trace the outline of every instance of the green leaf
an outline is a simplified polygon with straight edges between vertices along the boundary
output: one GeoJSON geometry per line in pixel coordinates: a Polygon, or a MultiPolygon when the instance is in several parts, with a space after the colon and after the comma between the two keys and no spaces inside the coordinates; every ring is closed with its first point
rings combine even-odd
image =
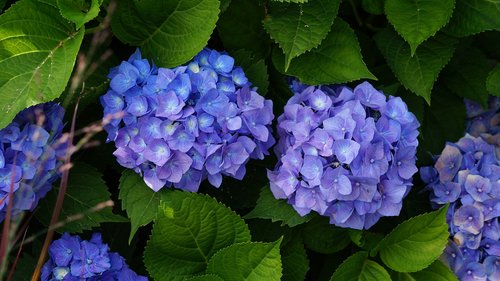
{"type": "Polygon", "coordinates": [[[123,42],[135,46],[139,46],[145,57],[151,59],[158,65],[164,67],[173,67],[184,63],[192,58],[205,47],[218,19],[220,1],[216,0],[145,0],[139,1],[123,0],[119,2],[111,24],[114,34],[123,42]]]}
{"type": "Polygon", "coordinates": [[[264,97],[267,93],[269,85],[269,77],[264,59],[259,59],[253,54],[249,51],[242,49],[235,51],[230,53],[235,60],[235,65],[242,67],[244,71],[246,76],[252,84],[252,86],[258,87],[258,93],[264,97]]]}
{"type": "Polygon", "coordinates": [[[360,247],[364,244],[364,234],[363,230],[352,229],[348,229],[348,234],[350,238],[353,243],[360,247]]]}
{"type": "Polygon", "coordinates": [[[336,16],[340,2],[339,0],[311,0],[304,4],[276,3],[271,3],[269,7],[269,11],[264,23],[264,27],[270,35],[278,44],[285,54],[285,64],[284,69],[287,70],[292,59],[318,46],[329,32],[336,16]]]}
{"type": "Polygon", "coordinates": [[[217,23],[217,30],[225,49],[229,51],[244,49],[250,51],[255,54],[260,58],[266,57],[269,52],[270,40],[263,27],[262,22],[264,18],[264,8],[259,2],[261,1],[249,0],[232,0],[227,10],[221,15],[219,20],[217,23]]]}
{"type": "MultiPolygon", "coordinates": [[[[65,232],[76,233],[85,230],[90,230],[104,222],[129,222],[126,218],[113,214],[112,209],[108,207],[101,208],[97,210],[91,210],[100,204],[110,200],[110,194],[105,183],[102,178],[102,174],[97,171],[94,167],[81,163],[77,163],[74,168],[70,169],[67,189],[60,217],[60,221],[72,216],[82,216],[74,221],[65,224],[61,227],[56,229],[57,232],[65,232]]],[[[37,216],[43,224],[48,225],[50,221],[59,190],[58,186],[52,189],[43,200],[40,200],[39,207],[36,213],[37,216]]]]}
{"type": "Polygon", "coordinates": [[[0,118],[0,128],[5,127],[19,111],[27,107],[52,100],[58,97],[64,90],[71,74],[80,45],[85,31],[81,29],[75,32],[74,26],[61,16],[57,8],[51,5],[33,0],[21,0],[14,4],[0,16],[0,110],[3,114],[0,118]]]}
{"type": "Polygon", "coordinates": [[[392,30],[386,29],[375,36],[376,42],[391,69],[400,82],[408,89],[422,97],[429,103],[433,86],[440,72],[452,57],[456,40],[450,37],[440,34],[436,35],[420,45],[419,48],[412,57],[409,48],[405,41],[392,30]]]}
{"type": "Polygon", "coordinates": [[[268,185],[267,185],[262,188],[259,199],[257,201],[256,207],[246,215],[243,217],[246,219],[258,218],[265,219],[270,219],[274,222],[281,221],[283,225],[287,225],[291,227],[307,222],[311,219],[310,215],[302,217],[295,211],[291,205],[286,202],[286,200],[279,200],[274,197],[268,185]]]}
{"type": "Polygon", "coordinates": [[[450,269],[450,268],[445,265],[440,261],[436,259],[431,265],[424,269],[418,272],[410,273],[392,272],[391,275],[393,281],[426,281],[430,280],[435,281],[458,281],[456,276],[450,269]]]}
{"type": "Polygon", "coordinates": [[[368,253],[363,251],[354,254],[345,260],[337,269],[332,276],[330,280],[333,281],[391,281],[389,273],[381,266],[377,263],[368,259],[368,253]]]}
{"type": "Polygon", "coordinates": [[[160,197],[163,192],[155,192],[145,184],[143,179],[133,171],[129,170],[125,170],[120,178],[119,197],[122,201],[122,209],[126,211],[131,223],[131,230],[129,238],[129,244],[138,228],[151,222],[156,216],[158,211],[158,207],[160,203],[160,197]]]}
{"type": "Polygon", "coordinates": [[[301,82],[312,85],[319,84],[344,83],[364,78],[372,79],[376,79],[363,62],[358,41],[354,32],[349,25],[338,17],[335,21],[331,30],[327,36],[318,47],[294,59],[291,63],[287,71],[284,70],[285,60],[284,56],[279,49],[274,49],[272,59],[276,68],[283,73],[298,77],[301,82]]]}
{"type": "Polygon", "coordinates": [[[387,0],[385,3],[385,11],[388,19],[395,28],[398,33],[410,44],[412,56],[414,54],[418,46],[427,39],[432,36],[448,22],[452,16],[455,0],[442,0],[438,1],[430,0],[387,0]]]}
{"type": "Polygon", "coordinates": [[[221,250],[211,258],[208,265],[207,272],[216,274],[226,281],[259,281],[264,280],[275,281],[279,281],[282,275],[282,271],[280,251],[281,238],[275,242],[271,243],[255,242],[251,242],[235,244],[221,250]]]}
{"type": "Polygon", "coordinates": [[[102,3],[102,0],[57,0],[57,4],[59,8],[61,15],[75,24],[77,29],[81,28],[84,24],[93,19],[98,15],[100,11],[100,7],[102,3]]]}
{"type": "Polygon", "coordinates": [[[446,31],[456,36],[467,36],[490,30],[500,30],[500,19],[499,15],[500,11],[500,0],[456,0],[456,5],[453,17],[451,18],[450,22],[446,28],[446,31]]]}
{"type": "Polygon", "coordinates": [[[219,250],[235,243],[246,242],[250,241],[250,233],[244,221],[231,210],[210,197],[201,194],[178,191],[169,191],[162,195],[159,211],[157,215],[151,236],[144,253],[144,262],[149,273],[156,281],[167,280],[172,281],[181,280],[204,272],[211,257],[219,250]]]}
{"type": "Polygon", "coordinates": [[[223,281],[225,280],[221,278],[216,275],[212,274],[206,274],[208,275],[204,275],[196,276],[192,278],[187,279],[187,281],[223,281]]]}
{"type": "Polygon", "coordinates": [[[449,89],[453,91],[457,95],[472,100],[476,101],[486,107],[488,99],[488,93],[486,87],[486,82],[488,74],[491,69],[491,64],[483,53],[479,49],[468,46],[458,50],[442,74],[443,81],[449,89]]]}
{"type": "Polygon", "coordinates": [[[294,235],[290,240],[282,244],[281,249],[281,255],[282,259],[283,271],[282,281],[301,281],[305,280],[307,272],[309,271],[309,261],[303,244],[300,235],[294,235]]]}
{"type": "Polygon", "coordinates": [[[489,93],[498,97],[500,97],[500,64],[497,64],[495,68],[491,71],[489,73],[487,78],[486,85],[488,93],[489,93]]]}
{"type": "Polygon", "coordinates": [[[333,253],[343,249],[350,243],[350,239],[347,228],[340,228],[330,224],[327,218],[318,216],[311,220],[311,221],[304,225],[302,232],[303,241],[306,247],[316,252],[327,254],[333,253]]]}
{"type": "Polygon", "coordinates": [[[374,251],[379,251],[382,260],[387,266],[396,271],[401,272],[414,272],[424,269],[437,259],[442,253],[448,241],[449,234],[446,219],[447,206],[441,209],[414,217],[406,221],[399,225],[383,239],[374,251]]]}

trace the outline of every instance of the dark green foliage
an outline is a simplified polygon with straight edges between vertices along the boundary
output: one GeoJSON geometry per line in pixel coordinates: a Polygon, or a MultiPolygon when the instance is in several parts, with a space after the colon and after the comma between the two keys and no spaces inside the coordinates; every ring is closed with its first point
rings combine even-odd
{"type": "MultiPolygon", "coordinates": [[[[92,128],[98,131],[103,113],[99,98],[109,87],[108,70],[128,57],[138,46],[144,57],[163,67],[175,67],[186,63],[206,46],[230,53],[260,94],[273,101],[275,117],[279,116],[292,94],[288,85],[290,75],[307,84],[330,84],[347,83],[352,87],[367,79],[386,94],[401,97],[421,123],[418,152],[418,167],[431,164],[431,155],[439,154],[447,141],[454,142],[464,135],[466,120],[464,97],[486,105],[489,95],[500,96],[500,0],[119,0],[0,0],[0,127],[5,127],[19,111],[28,106],[54,99],[67,107],[65,132],[71,127],[73,110],[78,103],[75,143],[82,149],[73,156],[75,166],[70,172],[68,188],[59,220],[68,220],[56,232],[81,233],[86,240],[92,231],[100,231],[112,250],[120,252],[134,270],[154,280],[226,281],[255,280],[298,281],[302,280],[457,281],[450,270],[438,260],[449,237],[443,209],[432,212],[426,192],[416,174],[412,190],[406,198],[400,217],[384,218],[370,230],[350,230],[330,225],[328,218],[313,214],[302,217],[284,200],[276,200],[269,188],[265,169],[272,169],[278,160],[272,155],[261,161],[252,161],[247,164],[247,173],[243,181],[225,178],[219,190],[202,183],[199,194],[164,189],[156,193],[147,187],[141,176],[118,165],[113,157],[114,143],[105,143],[106,135],[100,132],[95,138],[99,144],[84,139],[90,122],[97,122],[92,128]]],[[[30,222],[25,236],[31,239],[23,246],[13,280],[30,280],[55,204],[59,188],[59,183],[41,200],[33,218],[25,216],[22,222],[30,222]]],[[[19,244],[15,244],[8,258],[9,266],[0,269],[0,278],[5,277],[16,256],[19,244]]]]}

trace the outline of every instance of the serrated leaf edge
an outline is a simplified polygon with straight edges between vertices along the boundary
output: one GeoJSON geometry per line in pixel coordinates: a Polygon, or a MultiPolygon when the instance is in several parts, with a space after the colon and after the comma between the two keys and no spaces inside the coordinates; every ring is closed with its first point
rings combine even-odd
{"type": "MultiPolygon", "coordinates": [[[[453,57],[455,53],[456,49],[454,48],[452,54],[439,70],[437,74],[432,83],[429,94],[429,97],[427,98],[424,96],[420,95],[405,85],[399,76],[392,67],[388,64],[389,68],[398,80],[401,85],[407,90],[417,95],[418,96],[423,98],[430,107],[431,103],[431,100],[432,92],[435,83],[439,77],[439,75],[444,68],[446,67],[453,57]]],[[[381,51],[384,58],[387,62],[387,60],[381,47],[379,44],[376,44],[379,50],[381,51]]],[[[413,56],[411,56],[411,50],[410,52],[410,57],[413,58],[413,56]]],[[[404,43],[406,43],[406,40],[405,42],[403,38],[404,43]]],[[[400,45],[399,50],[401,47],[400,45]]],[[[450,35],[445,35],[448,36],[450,35]]]]}
{"type": "MultiPolygon", "coordinates": [[[[292,56],[288,62],[287,61],[287,55],[284,50],[284,48],[271,33],[266,26],[267,23],[273,19],[268,15],[262,22],[264,30],[268,33],[271,39],[278,44],[283,53],[285,57],[285,64],[284,71],[286,72],[288,69],[293,59],[314,49],[320,46],[323,41],[329,34],[338,15],[338,11],[340,6],[340,0],[339,0],[339,4],[336,10],[336,14],[335,17],[331,20],[330,25],[328,30],[322,38],[320,38],[319,43],[315,46],[309,49],[297,54],[293,57],[292,56]]],[[[302,4],[307,4],[308,2],[309,1],[301,2],[295,2],[283,0],[273,0],[282,3],[287,2],[285,3],[290,3],[302,6],[302,4]]],[[[330,1],[338,1],[336,0],[327,0],[330,1]]]]}
{"type": "MultiPolygon", "coordinates": [[[[262,245],[275,244],[271,250],[278,246],[278,251],[281,258],[281,244],[283,240],[283,236],[282,235],[279,239],[273,242],[258,242],[260,241],[254,242],[256,241],[245,242],[235,243],[233,244],[220,249],[211,256],[208,262],[209,265],[212,260],[212,259],[221,254],[222,251],[231,247],[239,245],[262,245]]],[[[281,266],[280,279],[283,275],[283,263],[281,266]]],[[[270,252],[267,252],[265,257],[264,258],[268,256],[270,252]]],[[[281,259],[281,261],[282,264],[282,260],[281,259]]],[[[214,273],[209,273],[212,274],[214,273]]]]}
{"type": "MultiPolygon", "coordinates": [[[[375,248],[370,251],[370,256],[373,257],[378,253],[380,252],[380,247],[382,247],[384,242],[388,239],[388,237],[396,231],[401,225],[405,223],[426,215],[433,213],[434,212],[427,212],[422,214],[421,214],[411,218],[399,224],[388,234],[379,242],[375,248]]],[[[408,273],[417,272],[424,269],[428,267],[439,257],[446,247],[447,243],[448,245],[448,239],[443,245],[441,251],[440,250],[441,253],[430,262],[420,269],[413,271],[404,271],[404,273],[408,273]]],[[[438,208],[439,214],[432,220],[431,224],[442,212],[445,216],[449,206],[445,204],[445,206],[439,209],[438,208]]],[[[385,261],[384,260],[384,264],[393,270],[400,272],[402,272],[385,263],[385,261]]],[[[446,233],[448,233],[448,231],[446,228],[446,233]]]]}
{"type": "Polygon", "coordinates": [[[402,37],[406,43],[410,46],[410,55],[412,58],[415,54],[418,47],[419,46],[423,43],[429,39],[433,37],[443,28],[449,23],[454,14],[454,12],[456,5],[456,1],[458,0],[454,0],[452,9],[451,14],[443,25],[442,25],[433,33],[428,37],[422,41],[418,43],[415,47],[403,36],[397,28],[392,22],[389,18],[389,16],[386,10],[386,8],[387,2],[384,3],[384,14],[386,15],[387,19],[391,24],[398,35],[402,37]]]}

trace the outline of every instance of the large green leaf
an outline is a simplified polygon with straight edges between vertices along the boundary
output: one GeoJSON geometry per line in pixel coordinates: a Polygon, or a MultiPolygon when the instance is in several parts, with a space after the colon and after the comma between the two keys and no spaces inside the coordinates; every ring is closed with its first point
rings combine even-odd
{"type": "Polygon", "coordinates": [[[449,24],[446,28],[447,31],[456,36],[468,36],[488,30],[500,30],[500,0],[456,0],[456,5],[453,17],[451,19],[449,24]]]}
{"type": "Polygon", "coordinates": [[[250,51],[255,54],[260,58],[266,57],[269,51],[270,40],[263,27],[262,22],[264,18],[265,8],[259,2],[261,1],[249,0],[232,0],[228,8],[221,16],[217,24],[217,29],[225,49],[231,51],[243,49],[250,51]]]}
{"type": "MultiPolygon", "coordinates": [[[[60,217],[60,221],[72,216],[79,217],[74,221],[70,222],[57,229],[58,232],[69,232],[73,233],[91,229],[98,226],[104,222],[129,222],[126,218],[113,214],[112,209],[107,207],[101,209],[91,210],[104,202],[110,200],[110,194],[104,181],[101,174],[93,167],[78,162],[75,167],[70,170],[67,189],[60,217]]],[[[59,187],[54,187],[39,204],[39,208],[36,213],[37,217],[46,225],[49,224],[59,191],[59,187]]]]}
{"type": "Polygon", "coordinates": [[[185,63],[203,49],[211,35],[218,17],[220,4],[218,0],[144,0],[140,1],[128,0],[121,0],[118,4],[117,10],[113,16],[112,27],[114,33],[122,42],[135,46],[139,46],[145,57],[151,59],[158,65],[164,67],[172,67],[185,63]]]}
{"type": "Polygon", "coordinates": [[[73,25],[61,16],[58,9],[52,5],[32,0],[21,0],[14,4],[0,16],[0,110],[3,114],[0,118],[0,128],[5,127],[20,110],[32,105],[52,100],[58,97],[64,90],[71,74],[80,45],[85,31],[81,29],[76,32],[73,25]]]}
{"type": "Polygon", "coordinates": [[[491,68],[491,64],[483,53],[479,49],[468,46],[458,50],[443,72],[442,76],[444,84],[457,95],[480,103],[484,106],[487,106],[488,94],[486,87],[486,83],[487,77],[491,68]]]}
{"type": "Polygon", "coordinates": [[[376,79],[363,62],[359,44],[353,30],[341,19],[337,18],[335,21],[331,30],[327,36],[318,47],[294,59],[291,63],[287,71],[284,70],[285,58],[282,52],[278,49],[274,49],[272,59],[275,67],[283,73],[298,77],[301,82],[308,84],[319,84],[342,83],[348,82],[364,78],[372,79],[376,79]]]}
{"type": "Polygon", "coordinates": [[[208,265],[207,272],[216,274],[226,281],[259,281],[263,280],[274,281],[279,281],[282,275],[282,269],[280,251],[281,238],[277,241],[272,243],[251,242],[235,244],[223,249],[214,255],[210,260],[208,265]]]}
{"type": "Polygon", "coordinates": [[[391,281],[389,274],[384,268],[377,263],[368,259],[368,253],[363,251],[354,254],[345,260],[337,269],[331,277],[331,281],[391,281]]]}
{"type": "Polygon", "coordinates": [[[320,253],[329,254],[342,250],[350,243],[350,239],[347,228],[340,228],[330,224],[328,218],[318,216],[303,226],[302,233],[303,241],[307,248],[320,253]]]}
{"type": "Polygon", "coordinates": [[[243,218],[248,219],[257,218],[266,219],[270,219],[274,222],[281,221],[283,225],[287,225],[291,227],[307,222],[311,219],[310,215],[302,217],[295,211],[291,205],[286,202],[286,200],[279,200],[275,198],[270,190],[269,186],[264,186],[261,191],[260,196],[254,209],[243,218]]]}
{"type": "Polygon", "coordinates": [[[307,272],[309,271],[309,261],[300,235],[293,235],[290,239],[282,244],[281,250],[283,273],[282,281],[301,281],[305,280],[307,272]]]}
{"type": "Polygon", "coordinates": [[[391,276],[393,281],[430,281],[428,280],[437,281],[458,281],[457,277],[450,269],[450,268],[445,265],[440,261],[436,260],[429,266],[421,271],[410,273],[395,272],[391,272],[391,276]]]}
{"type": "Polygon", "coordinates": [[[210,197],[201,194],[178,191],[169,191],[162,195],[161,202],[150,239],[144,253],[144,262],[149,273],[156,281],[167,280],[172,281],[184,279],[204,272],[211,257],[219,250],[235,243],[246,242],[250,241],[250,233],[244,221],[231,210],[210,197]]]}
{"type": "Polygon", "coordinates": [[[422,97],[429,103],[433,86],[440,72],[452,57],[456,40],[450,37],[439,34],[422,43],[413,56],[406,42],[392,30],[386,29],[375,36],[376,42],[391,69],[400,82],[408,89],[422,97]]]}
{"type": "Polygon", "coordinates": [[[122,208],[126,211],[131,223],[131,230],[129,239],[129,243],[139,227],[150,223],[156,216],[160,202],[160,197],[163,192],[155,192],[148,187],[140,176],[133,171],[129,170],[124,171],[120,180],[120,186],[119,197],[122,201],[122,208]]]}
{"type": "Polygon", "coordinates": [[[59,8],[61,15],[65,18],[75,23],[77,29],[81,28],[85,23],[95,18],[99,13],[102,0],[57,0],[57,4],[59,8]]]}
{"type": "Polygon", "coordinates": [[[455,0],[442,0],[438,1],[432,0],[387,0],[385,3],[385,11],[388,19],[395,28],[398,33],[410,44],[412,54],[414,54],[417,47],[419,45],[428,38],[432,36],[447,23],[452,16],[455,0]]]}
{"type": "Polygon", "coordinates": [[[446,219],[447,206],[438,210],[414,217],[406,221],[399,225],[383,239],[374,251],[379,251],[382,260],[387,266],[396,271],[401,272],[414,272],[424,269],[437,259],[442,253],[448,241],[449,234],[446,219]]]}
{"type": "Polygon", "coordinates": [[[486,87],[487,87],[488,94],[489,93],[496,96],[500,96],[500,64],[497,64],[495,68],[488,74],[486,87]]]}
{"type": "Polygon", "coordinates": [[[311,0],[304,4],[282,3],[270,3],[268,15],[264,21],[264,27],[270,35],[279,45],[285,55],[285,70],[287,70],[292,59],[318,46],[327,35],[330,30],[338,11],[340,0],[311,0]]]}

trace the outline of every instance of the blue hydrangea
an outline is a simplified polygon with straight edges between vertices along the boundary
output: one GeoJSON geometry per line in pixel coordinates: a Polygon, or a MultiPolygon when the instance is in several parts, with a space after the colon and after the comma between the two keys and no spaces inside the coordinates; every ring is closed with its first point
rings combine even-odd
{"type": "Polygon", "coordinates": [[[132,56],[110,72],[110,89],[101,99],[107,124],[108,141],[114,141],[117,149],[114,154],[121,165],[134,170],[142,175],[147,185],[155,191],[167,186],[195,192],[203,180],[208,179],[213,186],[217,187],[221,185],[223,174],[241,180],[246,173],[245,166],[249,159],[263,159],[268,153],[268,149],[275,143],[270,126],[274,116],[272,110],[272,101],[265,99],[256,92],[240,67],[234,67],[234,59],[225,53],[220,53],[214,50],[204,49],[187,65],[169,69],[155,67],[142,57],[138,49],[132,56]]]}
{"type": "Polygon", "coordinates": [[[465,101],[467,116],[467,133],[475,137],[483,136],[487,140],[488,136],[484,136],[486,134],[491,136],[500,135],[500,97],[490,96],[487,110],[477,103],[466,99],[465,101]]]}
{"type": "Polygon", "coordinates": [[[58,104],[52,102],[29,107],[18,113],[12,122],[0,131],[0,223],[5,218],[9,202],[12,202],[12,211],[13,217],[24,211],[34,210],[38,203],[52,187],[52,183],[59,177],[58,168],[62,162],[65,150],[59,139],[63,128],[64,109],[58,104]],[[9,198],[12,193],[13,198],[9,198]]]}
{"type": "Polygon", "coordinates": [[[447,218],[451,240],[445,252],[451,269],[456,273],[460,280],[500,280],[500,229],[498,220],[500,215],[500,160],[495,153],[495,145],[490,144],[480,137],[474,137],[468,134],[455,143],[447,143],[444,149],[437,159],[433,167],[421,167],[420,172],[422,179],[431,191],[431,202],[437,207],[449,203],[447,218]]]}
{"type": "Polygon", "coordinates": [[[140,276],[130,269],[123,258],[117,253],[109,251],[108,245],[103,243],[100,233],[94,233],[90,240],[82,240],[78,235],[74,236],[64,233],[60,239],[53,241],[49,248],[49,259],[42,268],[41,277],[41,281],[54,281],[58,280],[73,281],[99,280],[106,281],[148,281],[146,277],[140,276]]]}
{"type": "Polygon", "coordinates": [[[276,198],[287,200],[302,217],[312,211],[330,217],[330,222],[338,226],[359,229],[368,229],[383,216],[398,216],[402,206],[402,200],[408,192],[412,184],[412,177],[417,171],[415,164],[419,122],[400,97],[387,97],[366,81],[352,89],[345,86],[307,86],[294,81],[291,86],[294,95],[287,103],[282,114],[278,119],[279,142],[274,149],[279,161],[274,171],[268,171],[271,190],[276,198]]]}

